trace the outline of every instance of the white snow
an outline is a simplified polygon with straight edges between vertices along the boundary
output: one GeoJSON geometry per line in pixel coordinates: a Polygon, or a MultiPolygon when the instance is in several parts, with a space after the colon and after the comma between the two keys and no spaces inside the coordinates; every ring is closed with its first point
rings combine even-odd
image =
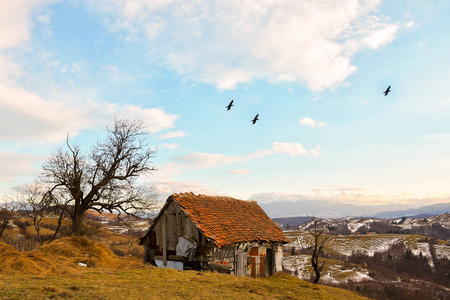
{"type": "Polygon", "coordinates": [[[365,225],[364,223],[354,222],[349,222],[348,225],[347,224],[349,230],[353,233],[354,233],[361,227],[365,225]]]}
{"type": "Polygon", "coordinates": [[[439,259],[446,257],[448,259],[450,259],[450,246],[448,245],[442,244],[438,244],[434,246],[435,251],[436,255],[439,259]]]}
{"type": "Polygon", "coordinates": [[[434,268],[434,264],[432,260],[431,252],[430,251],[429,244],[426,242],[417,242],[415,248],[411,247],[410,248],[413,255],[418,256],[422,253],[423,257],[426,257],[431,267],[434,268]]]}

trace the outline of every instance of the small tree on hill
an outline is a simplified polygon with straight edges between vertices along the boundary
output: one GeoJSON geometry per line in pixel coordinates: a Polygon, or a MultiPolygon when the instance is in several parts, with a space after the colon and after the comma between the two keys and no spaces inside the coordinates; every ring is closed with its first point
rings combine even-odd
{"type": "Polygon", "coordinates": [[[37,183],[32,184],[28,184],[22,187],[16,188],[17,197],[20,204],[21,210],[25,213],[26,217],[30,219],[35,229],[38,241],[40,245],[43,245],[43,242],[41,234],[41,224],[43,220],[45,215],[49,214],[49,209],[54,203],[52,195],[48,191],[48,189],[42,186],[37,183]]]}
{"type": "Polygon", "coordinates": [[[9,202],[5,203],[0,203],[0,237],[1,239],[7,226],[10,220],[13,218],[15,209],[16,209],[16,205],[14,205],[14,202],[9,202]]]}
{"type": "Polygon", "coordinates": [[[139,176],[154,170],[150,165],[156,151],[149,148],[146,141],[147,133],[143,121],[139,120],[116,119],[112,127],[106,127],[107,134],[106,138],[95,143],[89,152],[83,152],[79,146],[70,145],[68,137],[66,141],[66,149],[58,148],[43,166],[42,181],[52,185],[51,192],[55,197],[60,196],[67,200],[67,210],[72,221],[72,233],[78,236],[82,234],[82,225],[86,211],[92,208],[100,213],[106,210],[110,212],[118,211],[130,214],[153,208],[155,194],[153,189],[144,187],[137,188],[137,180],[139,176]]]}
{"type": "Polygon", "coordinates": [[[322,270],[325,265],[325,261],[320,259],[320,257],[323,252],[325,243],[329,240],[329,236],[326,235],[326,229],[318,229],[317,224],[317,220],[314,220],[314,229],[307,229],[314,240],[314,243],[312,249],[311,263],[314,270],[315,276],[313,283],[317,284],[320,280],[322,270]]]}

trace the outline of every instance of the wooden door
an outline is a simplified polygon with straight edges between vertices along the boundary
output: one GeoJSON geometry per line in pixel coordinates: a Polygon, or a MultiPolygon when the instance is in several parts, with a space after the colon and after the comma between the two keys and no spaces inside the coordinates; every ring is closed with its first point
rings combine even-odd
{"type": "Polygon", "coordinates": [[[249,255],[248,260],[248,275],[255,278],[260,277],[265,277],[266,273],[266,249],[263,247],[251,247],[248,254],[249,255]]]}
{"type": "Polygon", "coordinates": [[[237,253],[236,262],[236,275],[239,276],[247,276],[247,252],[239,252],[237,253]]]}

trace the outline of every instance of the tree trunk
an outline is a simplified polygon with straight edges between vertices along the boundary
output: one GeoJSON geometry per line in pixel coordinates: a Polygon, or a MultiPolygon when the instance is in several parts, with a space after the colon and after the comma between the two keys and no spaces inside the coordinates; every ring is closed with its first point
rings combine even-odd
{"type": "Polygon", "coordinates": [[[38,222],[37,224],[35,220],[34,223],[34,227],[36,231],[37,237],[37,239],[41,247],[43,244],[43,243],[40,233],[40,225],[38,222]]]}
{"type": "Polygon", "coordinates": [[[313,281],[314,284],[316,284],[319,282],[320,278],[320,273],[318,257],[318,254],[315,249],[312,255],[311,261],[313,269],[314,269],[315,277],[313,281]]]}
{"type": "Polygon", "coordinates": [[[76,236],[81,236],[82,234],[82,225],[84,217],[84,212],[82,213],[74,213],[74,215],[72,217],[72,234],[76,236]]]}
{"type": "Polygon", "coordinates": [[[3,235],[4,231],[6,228],[8,223],[3,223],[1,224],[0,225],[0,239],[3,235]]]}
{"type": "Polygon", "coordinates": [[[315,278],[313,282],[315,284],[317,284],[320,280],[320,276],[321,278],[320,272],[316,271],[315,272],[315,278]]]}
{"type": "Polygon", "coordinates": [[[51,242],[56,239],[58,233],[64,219],[65,219],[66,209],[67,204],[66,204],[61,211],[59,217],[58,216],[57,227],[55,229],[54,233],[50,239],[50,243],[51,242]]]}

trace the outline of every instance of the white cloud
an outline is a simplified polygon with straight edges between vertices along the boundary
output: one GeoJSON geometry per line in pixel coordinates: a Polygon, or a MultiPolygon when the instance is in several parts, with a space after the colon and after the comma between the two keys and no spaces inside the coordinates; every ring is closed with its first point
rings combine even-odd
{"type": "Polygon", "coordinates": [[[287,154],[291,156],[298,156],[307,155],[308,151],[299,143],[285,143],[275,142],[273,145],[272,150],[276,153],[280,153],[287,154]]]}
{"type": "Polygon", "coordinates": [[[428,135],[424,135],[416,137],[415,139],[424,140],[431,140],[444,142],[445,141],[450,141],[450,134],[430,134],[428,135]]]}
{"type": "Polygon", "coordinates": [[[33,24],[31,17],[31,13],[37,9],[51,3],[56,2],[56,0],[16,0],[12,1],[0,1],[0,50],[20,46],[22,45],[30,39],[31,31],[33,24]]]}
{"type": "Polygon", "coordinates": [[[234,174],[249,174],[253,173],[245,169],[233,169],[235,170],[230,170],[229,173],[234,174]]]}
{"type": "Polygon", "coordinates": [[[206,153],[191,153],[174,158],[175,165],[179,168],[185,167],[194,168],[209,168],[234,163],[242,163],[247,161],[261,158],[276,154],[286,154],[292,156],[312,155],[316,157],[321,155],[319,146],[309,151],[304,148],[300,143],[294,143],[274,142],[271,148],[262,150],[255,151],[245,156],[229,156],[218,153],[214,154],[206,153]]]}
{"type": "Polygon", "coordinates": [[[117,84],[121,85],[129,83],[148,76],[149,75],[141,74],[130,74],[129,72],[125,71],[121,71],[117,66],[113,65],[109,65],[105,66],[105,71],[108,77],[108,82],[110,83],[117,84]]]}
{"type": "Polygon", "coordinates": [[[317,144],[316,148],[312,149],[309,151],[311,155],[313,155],[315,157],[323,156],[322,155],[321,149],[319,144],[318,146],[317,144]]]}
{"type": "Polygon", "coordinates": [[[1,53],[0,55],[0,80],[3,82],[10,82],[12,77],[13,78],[18,78],[24,74],[24,72],[20,66],[17,63],[13,62],[11,58],[7,56],[1,56],[1,53]]]}
{"type": "Polygon", "coordinates": [[[160,135],[159,138],[160,139],[169,139],[174,138],[185,137],[189,136],[187,133],[181,130],[177,130],[175,131],[171,131],[160,135]]]}
{"type": "Polygon", "coordinates": [[[22,178],[27,176],[31,176],[36,175],[40,170],[33,168],[33,164],[43,161],[43,157],[36,155],[31,154],[15,153],[10,153],[0,152],[0,169],[2,170],[0,173],[0,182],[17,182],[20,184],[25,183],[17,180],[21,177],[22,178]]]}
{"type": "Polygon", "coordinates": [[[408,22],[404,25],[404,26],[408,28],[414,27],[415,24],[414,21],[410,21],[408,22]]]}
{"type": "MultiPolygon", "coordinates": [[[[104,116],[109,119],[113,115],[121,115],[128,118],[140,118],[146,122],[147,128],[151,133],[157,133],[163,130],[169,129],[175,127],[174,123],[178,116],[171,114],[166,113],[165,111],[159,108],[143,108],[139,106],[131,105],[126,105],[108,104],[114,107],[113,108],[112,113],[104,116]]],[[[98,113],[98,111],[94,110],[92,112],[93,115],[98,113]]],[[[101,103],[102,106],[106,104],[101,103]]]]}
{"type": "Polygon", "coordinates": [[[326,127],[327,125],[326,123],[312,119],[313,118],[310,118],[306,117],[302,119],[298,122],[304,125],[312,128],[321,127],[326,127]]]}
{"type": "Polygon", "coordinates": [[[196,194],[216,195],[220,195],[219,191],[205,187],[201,185],[196,182],[188,182],[166,181],[159,181],[154,184],[155,189],[160,195],[159,200],[165,201],[171,194],[175,193],[179,193],[192,192],[196,194]]]}
{"type": "Polygon", "coordinates": [[[162,147],[162,148],[166,148],[171,150],[175,150],[180,147],[180,145],[175,143],[169,144],[165,143],[167,144],[163,144],[162,147]]]}
{"type": "Polygon", "coordinates": [[[380,0],[364,0],[317,1],[299,0],[295,1],[249,0],[213,1],[181,1],[89,0],[89,5],[104,15],[106,25],[114,32],[125,32],[129,41],[146,38],[152,47],[154,44],[153,55],[172,69],[187,75],[195,80],[212,84],[221,89],[234,89],[237,84],[260,80],[267,80],[273,82],[283,82],[306,83],[312,90],[319,90],[340,84],[357,68],[351,64],[352,55],[366,47],[375,49],[392,41],[398,29],[398,25],[385,22],[382,17],[376,15],[380,0]]]}
{"type": "Polygon", "coordinates": [[[219,153],[215,154],[203,153],[192,153],[181,156],[175,158],[175,162],[183,165],[190,166],[196,168],[205,168],[216,167],[222,165],[238,162],[243,162],[245,159],[239,156],[227,156],[219,153]]]}
{"type": "Polygon", "coordinates": [[[367,46],[372,49],[376,49],[385,44],[392,42],[395,36],[395,34],[399,28],[399,25],[395,24],[390,24],[382,27],[382,28],[371,31],[367,36],[362,39],[362,44],[367,46]]]}
{"type": "MultiPolygon", "coordinates": [[[[369,205],[374,206],[372,211],[368,210],[365,214],[369,213],[373,214],[384,211],[395,210],[401,210],[411,208],[416,208],[427,205],[438,203],[448,202],[450,199],[450,195],[442,195],[434,197],[418,198],[408,194],[379,194],[375,193],[366,187],[344,186],[326,186],[314,188],[309,191],[313,193],[297,194],[277,193],[269,192],[259,193],[251,196],[250,199],[255,199],[261,204],[267,204],[273,202],[284,201],[295,202],[299,201],[304,203],[306,207],[308,202],[313,203],[317,203],[323,201],[327,204],[353,204],[357,203],[357,206],[369,205]],[[379,207],[384,205],[387,207],[379,207]]],[[[345,209],[350,216],[348,205],[345,209]]],[[[361,215],[361,211],[357,214],[361,215]]]]}
{"type": "Polygon", "coordinates": [[[59,141],[64,139],[69,132],[72,136],[77,134],[83,129],[103,126],[112,122],[114,115],[132,118],[140,118],[147,122],[147,128],[152,134],[160,131],[174,127],[176,115],[169,114],[158,108],[144,108],[133,105],[126,105],[75,98],[67,95],[60,95],[57,101],[47,100],[31,92],[22,89],[12,84],[0,83],[0,139],[4,141],[59,141]]]}

